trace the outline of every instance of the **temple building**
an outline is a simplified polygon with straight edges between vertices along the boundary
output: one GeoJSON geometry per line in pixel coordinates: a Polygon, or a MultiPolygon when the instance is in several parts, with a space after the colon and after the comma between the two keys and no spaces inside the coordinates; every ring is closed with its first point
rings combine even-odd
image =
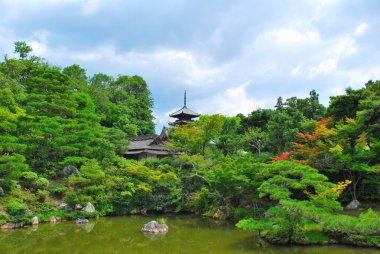
{"type": "Polygon", "coordinates": [[[164,144],[168,137],[168,130],[164,127],[160,135],[142,136],[138,137],[134,137],[130,139],[130,143],[128,151],[125,153],[124,157],[128,159],[132,159],[139,160],[150,158],[162,158],[171,154],[168,149],[164,145],[164,144]]]}
{"type": "Polygon", "coordinates": [[[186,92],[185,90],[184,97],[184,106],[179,110],[169,115],[171,117],[176,118],[178,119],[174,122],[169,124],[172,125],[183,125],[188,123],[194,121],[193,118],[196,118],[200,116],[201,115],[197,113],[188,108],[187,109],[186,92]]]}
{"type": "MultiPolygon", "coordinates": [[[[168,149],[165,144],[169,136],[169,132],[167,128],[163,127],[160,135],[142,136],[138,137],[134,137],[130,139],[130,143],[128,151],[125,153],[124,157],[128,159],[132,159],[139,160],[150,158],[161,158],[173,155],[173,152],[168,149]]],[[[185,90],[184,99],[184,106],[179,110],[169,115],[169,116],[177,119],[172,123],[168,123],[171,125],[183,125],[195,120],[192,119],[200,116],[200,114],[196,113],[188,108],[187,109],[186,102],[186,92],[185,90]]]]}

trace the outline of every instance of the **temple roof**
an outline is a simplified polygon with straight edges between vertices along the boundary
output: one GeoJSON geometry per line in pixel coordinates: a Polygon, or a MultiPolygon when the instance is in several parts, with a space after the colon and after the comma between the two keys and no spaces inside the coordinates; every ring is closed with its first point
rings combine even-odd
{"type": "Polygon", "coordinates": [[[184,105],[181,109],[169,115],[171,117],[179,117],[187,115],[188,116],[194,117],[198,117],[201,115],[193,111],[185,106],[184,105]]]}
{"type": "Polygon", "coordinates": [[[130,144],[128,150],[125,154],[128,155],[138,154],[142,153],[146,153],[160,155],[168,155],[169,153],[167,148],[163,145],[164,143],[167,139],[168,134],[167,133],[167,129],[164,127],[160,135],[153,135],[134,137],[130,139],[130,144]]]}
{"type": "Polygon", "coordinates": [[[179,110],[169,115],[170,117],[179,118],[184,118],[182,117],[189,118],[193,118],[198,117],[201,115],[197,113],[188,108],[187,109],[186,100],[186,91],[185,89],[184,98],[184,106],[179,110]]]}

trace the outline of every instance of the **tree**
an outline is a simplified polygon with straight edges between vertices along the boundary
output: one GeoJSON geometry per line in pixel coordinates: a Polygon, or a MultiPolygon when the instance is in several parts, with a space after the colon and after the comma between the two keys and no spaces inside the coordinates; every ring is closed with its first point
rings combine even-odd
{"type": "Polygon", "coordinates": [[[359,102],[363,97],[363,89],[361,89],[355,90],[351,88],[347,88],[346,90],[346,94],[345,95],[341,95],[330,97],[330,101],[329,106],[327,109],[326,115],[329,116],[334,116],[334,121],[341,121],[345,119],[346,118],[355,118],[356,116],[356,112],[358,111],[359,107],[359,102]]]}
{"type": "Polygon", "coordinates": [[[21,175],[21,173],[27,170],[29,166],[26,161],[24,154],[26,146],[20,143],[17,129],[17,125],[20,117],[25,116],[24,110],[19,107],[16,102],[13,94],[10,88],[0,89],[0,187],[7,192],[14,188],[16,182],[21,175]]]}
{"type": "Polygon", "coordinates": [[[281,96],[279,97],[278,97],[276,105],[275,104],[276,111],[281,111],[284,107],[283,100],[281,96]]]}
{"type": "Polygon", "coordinates": [[[138,76],[119,76],[115,81],[110,84],[110,101],[117,105],[119,118],[113,123],[113,127],[121,129],[130,136],[153,134],[154,132],[154,125],[153,120],[154,118],[152,114],[153,100],[147,84],[144,79],[138,76]]]}
{"type": "Polygon", "coordinates": [[[74,92],[88,92],[89,88],[88,82],[88,78],[86,74],[86,70],[82,68],[78,65],[72,65],[68,67],[65,67],[61,73],[65,74],[70,77],[70,80],[71,86],[74,92]]]}
{"type": "Polygon", "coordinates": [[[257,150],[259,157],[266,144],[267,137],[265,132],[261,131],[261,129],[257,128],[251,128],[246,132],[244,133],[242,138],[243,140],[244,145],[250,150],[254,152],[257,150]]]}
{"type": "Polygon", "coordinates": [[[14,43],[15,45],[15,53],[19,53],[19,55],[21,59],[26,59],[29,53],[32,51],[32,47],[28,46],[25,41],[18,41],[14,43]]]}
{"type": "Polygon", "coordinates": [[[269,122],[267,127],[268,129],[267,133],[268,137],[268,142],[273,152],[277,153],[281,153],[292,148],[292,143],[295,139],[301,125],[304,120],[302,113],[297,110],[290,113],[283,111],[276,111],[272,116],[269,122]]]}

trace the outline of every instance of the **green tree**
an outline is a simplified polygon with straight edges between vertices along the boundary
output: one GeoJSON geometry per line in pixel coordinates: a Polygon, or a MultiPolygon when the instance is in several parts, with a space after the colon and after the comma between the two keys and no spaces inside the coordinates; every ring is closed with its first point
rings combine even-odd
{"type": "Polygon", "coordinates": [[[21,59],[26,59],[28,55],[32,50],[32,47],[28,46],[25,41],[18,41],[14,43],[15,45],[15,53],[18,53],[21,59]]]}

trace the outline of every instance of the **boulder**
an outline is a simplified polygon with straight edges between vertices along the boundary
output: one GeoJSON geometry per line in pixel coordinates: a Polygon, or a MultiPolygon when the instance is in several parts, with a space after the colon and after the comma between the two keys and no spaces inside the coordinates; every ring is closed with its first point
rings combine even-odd
{"type": "Polygon", "coordinates": [[[144,226],[141,230],[142,232],[147,233],[151,233],[155,234],[162,233],[167,233],[168,231],[168,226],[165,224],[161,224],[155,221],[151,221],[144,225],[144,226]]]}
{"type": "Polygon", "coordinates": [[[269,218],[273,215],[269,212],[267,211],[263,213],[263,217],[265,218],[269,218]]]}
{"type": "Polygon", "coordinates": [[[225,206],[220,206],[216,211],[213,216],[214,219],[222,220],[226,220],[229,214],[228,208],[225,206]]]}
{"type": "Polygon", "coordinates": [[[370,236],[380,236],[380,229],[378,230],[373,232],[368,235],[370,236]]]}
{"type": "Polygon", "coordinates": [[[77,219],[76,222],[76,224],[84,224],[89,223],[89,220],[87,219],[77,219]]]}
{"type": "Polygon", "coordinates": [[[3,225],[0,228],[3,230],[13,229],[20,228],[21,228],[25,225],[22,223],[7,223],[3,225]]]}
{"type": "Polygon", "coordinates": [[[57,221],[58,221],[56,217],[52,216],[50,219],[50,223],[53,224],[57,223],[57,221]]]}
{"type": "Polygon", "coordinates": [[[77,177],[81,176],[81,174],[79,170],[75,167],[71,165],[67,166],[63,168],[63,173],[64,177],[69,177],[70,175],[79,176],[77,177]]]}
{"type": "Polygon", "coordinates": [[[92,213],[94,213],[96,210],[94,206],[89,202],[88,202],[86,206],[82,209],[83,212],[92,213]]]}
{"type": "Polygon", "coordinates": [[[67,206],[67,204],[65,203],[60,203],[56,206],[58,210],[66,210],[67,206]]]}
{"type": "Polygon", "coordinates": [[[0,196],[4,196],[4,191],[2,187],[0,187],[0,196]]]}
{"type": "Polygon", "coordinates": [[[39,220],[37,216],[34,216],[31,220],[32,225],[38,225],[39,224],[39,220]]]}
{"type": "Polygon", "coordinates": [[[79,204],[75,204],[75,210],[82,210],[83,208],[83,206],[79,204]]]}
{"type": "Polygon", "coordinates": [[[357,210],[359,208],[360,204],[361,203],[357,200],[352,200],[346,207],[347,210],[357,210]]]}

